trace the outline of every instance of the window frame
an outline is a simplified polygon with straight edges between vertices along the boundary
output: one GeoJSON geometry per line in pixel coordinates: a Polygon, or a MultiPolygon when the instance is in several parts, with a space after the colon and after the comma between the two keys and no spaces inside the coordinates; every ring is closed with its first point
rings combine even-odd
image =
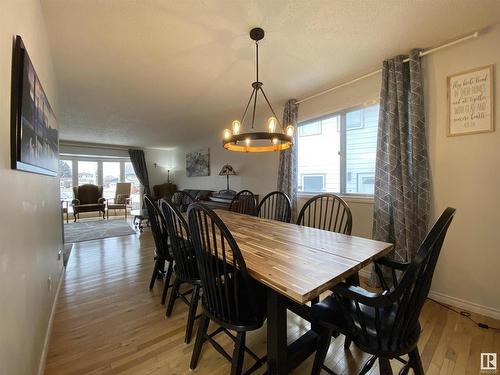
{"type": "Polygon", "coordinates": [[[301,137],[307,137],[321,135],[323,134],[323,129],[322,122],[320,121],[308,121],[308,123],[304,124],[301,125],[298,129],[298,136],[301,137]],[[319,122],[319,131],[318,133],[304,134],[306,135],[302,134],[300,128],[304,126],[311,125],[317,122],[318,122],[319,122]]]}
{"type": "MultiPolygon", "coordinates": [[[[339,125],[337,131],[340,131],[340,192],[335,192],[325,191],[325,193],[332,193],[353,200],[358,200],[361,202],[373,202],[374,194],[352,193],[346,192],[346,140],[347,136],[346,121],[346,114],[349,112],[367,108],[378,105],[380,106],[379,100],[372,100],[356,106],[349,107],[316,117],[306,119],[297,124],[297,130],[302,126],[315,122],[322,121],[329,118],[338,116],[339,120],[339,125]]],[[[297,194],[300,197],[310,197],[315,195],[318,193],[314,192],[298,191],[297,194]]],[[[314,176],[322,173],[312,173],[314,176]]],[[[355,129],[365,128],[363,126],[355,129]]]]}

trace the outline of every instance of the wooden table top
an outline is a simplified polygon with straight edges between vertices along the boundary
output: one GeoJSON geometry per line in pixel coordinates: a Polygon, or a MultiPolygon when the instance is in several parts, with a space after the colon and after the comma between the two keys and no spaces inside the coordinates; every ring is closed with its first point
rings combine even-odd
{"type": "Polygon", "coordinates": [[[349,236],[332,232],[240,214],[223,210],[215,210],[231,232],[239,246],[251,276],[294,301],[303,304],[313,299],[376,259],[389,252],[392,248],[392,244],[353,236],[349,236]]]}

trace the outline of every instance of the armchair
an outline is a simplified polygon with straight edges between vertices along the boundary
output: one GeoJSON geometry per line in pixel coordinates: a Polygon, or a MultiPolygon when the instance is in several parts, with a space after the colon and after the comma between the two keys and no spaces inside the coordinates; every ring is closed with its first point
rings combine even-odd
{"type": "Polygon", "coordinates": [[[388,375],[393,374],[389,359],[397,359],[405,364],[399,374],[407,374],[411,368],[416,375],[423,375],[424,372],[417,345],[421,330],[419,316],[430,288],[435,268],[446,233],[455,213],[455,209],[447,208],[436,222],[422,243],[414,259],[408,263],[403,263],[384,258],[376,261],[376,272],[380,276],[383,290],[376,293],[371,293],[358,286],[339,284],[333,288],[333,294],[312,307],[313,321],[320,336],[316,356],[311,374],[320,374],[330,343],[331,335],[345,334],[348,345],[352,340],[360,350],[372,355],[362,368],[360,374],[367,374],[378,358],[381,374],[388,375]],[[393,277],[391,286],[387,284],[385,275],[381,271],[380,266],[388,268],[393,277]],[[409,361],[403,360],[400,356],[409,354],[409,361]]]}
{"type": "Polygon", "coordinates": [[[74,220],[75,223],[78,216],[79,219],[79,214],[83,212],[96,212],[102,213],[103,220],[105,217],[105,204],[106,200],[103,196],[103,187],[91,184],[86,184],[74,187],[73,188],[74,199],[72,201],[74,220]]]}
{"type": "Polygon", "coordinates": [[[127,209],[131,204],[131,200],[130,196],[131,192],[131,183],[116,183],[115,197],[107,200],[107,217],[109,220],[109,213],[110,209],[116,210],[119,209],[124,209],[125,213],[125,220],[127,217],[127,209]]]}

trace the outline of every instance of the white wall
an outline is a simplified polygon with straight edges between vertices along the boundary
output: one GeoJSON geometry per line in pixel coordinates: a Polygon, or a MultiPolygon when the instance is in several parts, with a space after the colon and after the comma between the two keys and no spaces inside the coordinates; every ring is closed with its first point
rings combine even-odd
{"type": "Polygon", "coordinates": [[[0,374],[37,374],[42,354],[49,318],[62,268],[62,262],[57,259],[58,251],[62,249],[61,216],[57,178],[10,170],[10,105],[11,71],[13,38],[16,34],[21,35],[46,93],[57,115],[57,101],[51,57],[39,0],[1,0],[0,5],[0,179],[0,193],[3,218],[0,228],[0,294],[2,303],[0,309],[0,374]],[[50,274],[52,281],[50,290],[48,279],[50,274]]]}
{"type": "Polygon", "coordinates": [[[500,95],[498,84],[500,57],[500,24],[487,33],[475,39],[428,56],[424,58],[426,114],[428,127],[433,190],[433,211],[435,217],[447,206],[457,207],[457,214],[447,237],[437,268],[433,285],[433,289],[436,293],[477,304],[479,308],[487,308],[483,312],[500,318],[500,294],[497,289],[500,284],[500,230],[500,131],[499,127],[500,95]],[[495,91],[495,123],[497,130],[492,133],[446,137],[447,105],[446,79],[448,75],[494,63],[495,91]]]}
{"type": "MultiPolygon", "coordinates": [[[[500,285],[498,269],[500,262],[499,244],[500,202],[498,195],[500,183],[500,132],[446,138],[446,77],[451,74],[489,64],[495,64],[495,76],[499,75],[498,66],[500,62],[500,26],[477,38],[424,57],[424,66],[426,114],[433,189],[432,220],[436,218],[446,206],[457,207],[457,215],[451,227],[436,270],[432,291],[433,297],[488,315],[500,318],[500,297],[494,286],[500,285]]],[[[219,133],[211,139],[200,140],[179,146],[175,152],[175,182],[182,188],[205,188],[217,190],[225,188],[225,179],[217,175],[220,168],[224,163],[231,163],[240,175],[231,178],[233,190],[248,188],[256,193],[263,194],[275,189],[278,160],[278,154],[272,153],[262,155],[231,153],[222,149],[219,133]],[[185,153],[196,148],[210,146],[211,177],[185,177],[185,153]]],[[[344,109],[379,100],[380,74],[300,104],[299,109],[299,122],[344,109]]],[[[373,203],[365,200],[352,199],[348,201],[353,213],[353,234],[368,237],[372,235],[373,203]]],[[[500,94],[497,88],[495,102],[497,127],[500,108],[500,94]]],[[[308,199],[304,197],[299,199],[299,207],[308,199]]]]}

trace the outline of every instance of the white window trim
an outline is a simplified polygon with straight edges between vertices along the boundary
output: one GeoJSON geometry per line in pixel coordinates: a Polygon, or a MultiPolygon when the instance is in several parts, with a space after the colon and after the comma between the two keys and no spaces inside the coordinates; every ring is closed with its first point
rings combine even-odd
{"type": "MultiPolygon", "coordinates": [[[[334,194],[349,202],[367,204],[372,204],[374,203],[374,199],[373,195],[348,194],[343,194],[331,192],[323,192],[326,193],[334,194]]],[[[321,193],[316,193],[298,192],[297,195],[298,198],[309,199],[321,193]]]]}

